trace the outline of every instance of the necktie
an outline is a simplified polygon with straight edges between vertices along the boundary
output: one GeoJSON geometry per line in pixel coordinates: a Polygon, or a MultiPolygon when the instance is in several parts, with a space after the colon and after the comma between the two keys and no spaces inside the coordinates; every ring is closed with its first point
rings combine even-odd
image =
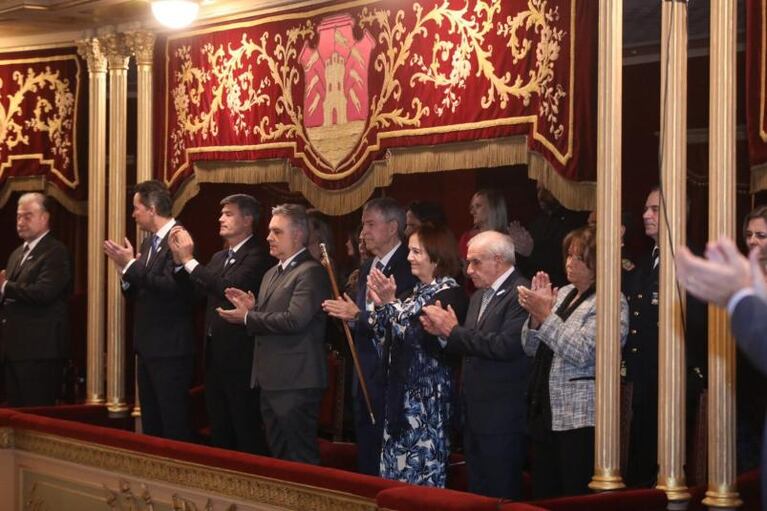
{"type": "Polygon", "coordinates": [[[657,267],[659,263],[659,259],[660,251],[658,246],[653,247],[652,255],[653,269],[657,267]]]}
{"type": "Polygon", "coordinates": [[[375,268],[383,272],[383,271],[385,267],[383,263],[380,260],[376,262],[375,268]]]}
{"type": "Polygon", "coordinates": [[[235,253],[233,249],[230,248],[228,251],[226,261],[225,259],[225,264],[224,266],[226,267],[232,263],[233,262],[233,258],[235,253]]]}
{"type": "Polygon", "coordinates": [[[156,255],[159,249],[161,238],[157,234],[153,234],[151,238],[151,247],[149,255],[147,258],[147,263],[156,255]]]}
{"type": "Polygon", "coordinates": [[[480,320],[487,306],[492,299],[496,291],[491,287],[484,291],[481,302],[478,316],[477,320],[480,320]]]}

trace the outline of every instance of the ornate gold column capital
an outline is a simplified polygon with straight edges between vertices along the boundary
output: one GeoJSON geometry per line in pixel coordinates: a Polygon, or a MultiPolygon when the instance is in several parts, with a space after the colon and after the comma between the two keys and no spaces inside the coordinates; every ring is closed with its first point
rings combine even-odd
{"type": "Polygon", "coordinates": [[[101,41],[104,47],[109,70],[127,70],[129,65],[130,49],[126,43],[126,39],[125,34],[119,33],[110,33],[101,37],[101,41]]]}
{"type": "Polygon", "coordinates": [[[153,32],[145,31],[138,31],[134,32],[129,32],[125,34],[126,43],[135,57],[138,66],[151,66],[153,63],[154,48],[156,37],[153,32]]]}
{"type": "Polygon", "coordinates": [[[107,69],[107,62],[103,47],[98,38],[90,38],[78,41],[77,42],[78,54],[86,60],[89,72],[92,73],[106,73],[107,69]]]}

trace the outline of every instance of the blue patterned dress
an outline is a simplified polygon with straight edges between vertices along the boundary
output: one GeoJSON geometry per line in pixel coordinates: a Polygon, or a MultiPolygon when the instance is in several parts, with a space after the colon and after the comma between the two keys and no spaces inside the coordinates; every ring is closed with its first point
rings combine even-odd
{"type": "Polygon", "coordinates": [[[465,295],[454,279],[447,277],[438,279],[429,284],[418,284],[407,298],[377,308],[370,318],[381,358],[386,364],[385,411],[382,453],[380,471],[382,477],[420,485],[444,487],[446,482],[446,471],[449,452],[449,437],[452,391],[452,371],[437,339],[424,331],[419,320],[422,307],[439,299],[445,308],[449,302],[456,311],[465,310],[465,295]],[[463,304],[455,302],[454,296],[463,297],[463,304]]]}

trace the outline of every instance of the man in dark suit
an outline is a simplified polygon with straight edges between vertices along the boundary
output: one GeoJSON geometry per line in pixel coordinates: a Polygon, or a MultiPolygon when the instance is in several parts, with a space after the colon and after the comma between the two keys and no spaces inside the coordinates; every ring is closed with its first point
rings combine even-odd
{"type": "MultiPolygon", "coordinates": [[[[726,307],[730,315],[732,331],[738,345],[748,358],[763,374],[767,375],[767,290],[765,282],[765,271],[760,259],[761,253],[758,247],[753,249],[748,260],[740,254],[734,242],[729,239],[722,239],[717,242],[708,244],[705,259],[694,256],[685,246],[677,251],[677,275],[679,282],[690,294],[720,307],[726,307]]],[[[764,427],[761,458],[761,489],[762,509],[767,509],[767,420],[764,427]]]]}
{"type": "Polygon", "coordinates": [[[150,435],[186,441],[192,440],[189,413],[188,390],[192,382],[194,345],[193,326],[194,289],[183,267],[176,264],[168,247],[168,239],[171,229],[177,224],[171,213],[171,198],[167,187],[159,181],[151,180],[136,185],[133,201],[133,217],[140,228],[150,234],[143,242],[139,253],[135,255],[131,243],[125,238],[124,246],[107,239],[104,244],[105,253],[114,262],[121,274],[123,293],[134,305],[133,347],[137,355],[137,374],[143,432],[150,435]]]}
{"type": "Polygon", "coordinates": [[[61,386],[63,363],[70,353],[68,298],[71,292],[72,264],[68,249],[49,232],[50,209],[49,198],[39,193],[26,193],[19,198],[17,209],[17,233],[24,243],[10,254],[6,269],[0,271],[0,357],[5,367],[5,385],[9,406],[53,406],[61,386]]]}
{"type": "Polygon", "coordinates": [[[439,303],[424,307],[421,322],[428,332],[439,337],[448,352],[464,356],[463,375],[464,445],[468,474],[468,487],[471,492],[493,497],[521,499],[522,471],[526,453],[526,409],[525,396],[527,389],[530,363],[522,348],[521,330],[528,313],[518,303],[517,287],[531,285],[515,267],[515,248],[510,236],[493,231],[484,231],[470,240],[467,255],[468,268],[467,272],[477,289],[472,297],[464,326],[459,325],[455,312],[451,309],[444,310],[439,303]]]}
{"type": "Polygon", "coordinates": [[[280,262],[268,271],[262,280],[257,299],[242,290],[231,288],[225,294],[235,307],[231,310],[217,309],[220,316],[229,322],[246,325],[247,333],[255,338],[251,384],[260,388],[261,410],[266,429],[267,442],[272,455],[282,459],[318,464],[320,460],[316,439],[319,410],[324,388],[327,384],[327,363],[324,345],[326,317],[321,308],[322,301],[331,295],[329,281],[324,268],[312,258],[306,247],[308,236],[308,220],[304,206],[286,204],[273,208],[267,240],[271,254],[280,262]]]}
{"type": "Polygon", "coordinates": [[[198,293],[207,299],[205,318],[205,400],[210,420],[213,445],[220,447],[263,455],[267,453],[260,412],[258,390],[250,387],[254,342],[243,325],[231,324],[223,320],[216,312],[217,307],[231,308],[224,294],[227,288],[234,287],[257,294],[264,274],[274,261],[252,232],[260,217],[260,203],[250,195],[235,194],[221,200],[220,233],[227,247],[215,253],[207,266],[200,264],[194,257],[194,242],[188,231],[178,225],[171,229],[169,246],[177,263],[183,264],[198,293]]]}
{"type": "Polygon", "coordinates": [[[373,310],[373,305],[367,294],[367,278],[372,268],[378,268],[387,276],[394,276],[398,295],[413,288],[418,280],[412,274],[407,258],[408,250],[406,244],[402,243],[406,223],[404,210],[393,198],[376,198],[367,202],[363,208],[361,237],[364,241],[366,248],[374,257],[363,265],[360,271],[355,301],[346,295],[343,300],[326,300],[323,305],[324,310],[332,316],[351,323],[353,328],[355,344],[359,355],[360,366],[368,388],[375,424],[371,420],[356,373],[353,384],[355,429],[359,473],[379,476],[383,435],[384,409],[384,372],[383,363],[373,341],[373,332],[368,321],[369,312],[373,310]]]}

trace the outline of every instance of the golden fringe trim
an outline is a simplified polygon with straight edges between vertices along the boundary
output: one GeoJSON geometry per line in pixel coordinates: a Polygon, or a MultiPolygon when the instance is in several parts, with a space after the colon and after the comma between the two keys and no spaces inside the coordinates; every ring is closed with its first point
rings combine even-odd
{"type": "Polygon", "coordinates": [[[751,167],[751,172],[750,193],[755,194],[759,192],[767,189],[767,162],[753,167],[751,167]]]}
{"type": "Polygon", "coordinates": [[[588,211],[596,209],[596,182],[592,181],[576,182],[563,177],[539,154],[531,151],[528,170],[528,177],[542,183],[564,207],[577,211],[588,211]]]}
{"type": "Polygon", "coordinates": [[[526,136],[513,137],[408,148],[392,149],[386,152],[384,160],[374,161],[368,170],[355,184],[341,190],[325,190],[306,177],[301,170],[291,166],[288,160],[278,159],[232,162],[220,162],[208,161],[194,163],[194,173],[182,185],[174,199],[173,214],[178,215],[189,200],[198,194],[202,183],[241,183],[246,184],[287,183],[291,191],[300,193],[316,208],[328,215],[343,215],[357,210],[371,197],[376,188],[389,186],[396,174],[418,174],[528,164],[528,175],[533,179],[542,180],[544,184],[565,207],[577,210],[593,210],[596,202],[596,183],[571,181],[561,177],[541,156],[528,150],[526,136]]]}
{"type": "Polygon", "coordinates": [[[66,209],[77,216],[87,216],[87,201],[77,201],[69,197],[54,184],[47,180],[45,176],[26,176],[24,177],[12,177],[8,179],[5,185],[0,191],[0,208],[3,208],[9,200],[12,192],[41,192],[51,197],[61,204],[66,209]]]}

